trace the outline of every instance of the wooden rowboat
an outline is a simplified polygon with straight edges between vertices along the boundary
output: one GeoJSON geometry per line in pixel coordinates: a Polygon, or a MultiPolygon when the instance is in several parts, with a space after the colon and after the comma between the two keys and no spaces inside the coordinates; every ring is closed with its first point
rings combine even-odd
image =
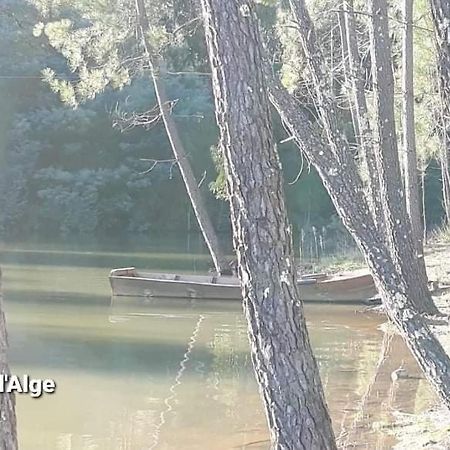
{"type": "MultiPolygon", "coordinates": [[[[133,267],[112,270],[109,277],[113,296],[163,297],[220,300],[242,300],[241,290],[238,278],[231,276],[223,276],[179,274],[155,273],[137,270],[133,267]]],[[[298,282],[302,299],[307,302],[374,303],[377,292],[371,275],[364,270],[333,276],[318,274],[315,278],[314,274],[301,277],[298,282]]]]}

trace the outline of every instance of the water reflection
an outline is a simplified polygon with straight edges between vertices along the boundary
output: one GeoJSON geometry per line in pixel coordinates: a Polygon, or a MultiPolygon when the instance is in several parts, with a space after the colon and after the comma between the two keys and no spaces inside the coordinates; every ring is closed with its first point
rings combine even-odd
{"type": "MultiPolygon", "coordinates": [[[[51,254],[46,256],[53,263],[38,264],[10,261],[4,268],[11,347],[11,365],[15,373],[29,373],[36,377],[52,377],[58,381],[57,394],[38,400],[18,397],[18,413],[21,449],[112,449],[197,449],[268,448],[266,425],[251,366],[244,318],[239,303],[221,302],[119,298],[111,302],[106,276],[110,266],[58,265],[51,254]]],[[[425,407],[430,398],[426,385],[401,341],[396,337],[384,336],[377,328],[383,319],[350,306],[323,305],[307,305],[306,314],[313,344],[320,367],[335,428],[341,448],[390,449],[394,441],[382,429],[390,422],[394,409],[409,412],[425,407]],[[392,383],[391,372],[401,366],[407,369],[411,378],[392,383]]]]}

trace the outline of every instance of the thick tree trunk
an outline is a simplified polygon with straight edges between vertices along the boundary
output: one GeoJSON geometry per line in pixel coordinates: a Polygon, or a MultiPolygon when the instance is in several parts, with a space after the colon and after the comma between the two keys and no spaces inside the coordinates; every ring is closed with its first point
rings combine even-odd
{"type": "Polygon", "coordinates": [[[212,69],[216,108],[230,199],[235,248],[237,254],[255,373],[264,401],[273,449],[323,450],[336,448],[330,419],[325,403],[317,365],[312,353],[297,285],[291,234],[285,207],[280,163],[273,139],[267,89],[261,64],[261,44],[253,3],[246,0],[202,0],[203,13],[208,47],[212,69]]]}
{"type": "Polygon", "coordinates": [[[449,169],[450,153],[450,30],[450,3],[446,0],[430,0],[430,4],[434,22],[438,56],[438,66],[440,82],[440,91],[442,110],[442,148],[440,157],[442,173],[442,184],[443,200],[447,223],[450,223],[450,173],[449,169]]]}
{"type": "MultiPolygon", "coordinates": [[[[14,450],[18,449],[17,438],[15,407],[15,399],[14,394],[0,393],[0,450],[14,450]]],[[[10,375],[7,359],[7,352],[8,344],[5,318],[3,305],[2,284],[2,279],[1,268],[0,271],[0,376],[10,375]]]]}
{"type": "Polygon", "coordinates": [[[383,200],[386,225],[391,254],[395,264],[409,286],[418,292],[423,300],[415,305],[419,311],[434,314],[438,312],[432,301],[428,288],[428,281],[423,252],[418,253],[413,237],[411,223],[407,214],[401,177],[395,121],[394,104],[394,81],[389,30],[387,0],[371,0],[371,23],[370,32],[375,104],[377,115],[376,137],[379,142],[378,151],[376,155],[379,169],[381,194],[383,200]]]}
{"type": "Polygon", "coordinates": [[[149,30],[149,25],[143,0],[136,0],[136,9],[139,21],[141,38],[148,64],[150,68],[158,104],[172,150],[176,159],[193,209],[203,236],[211,255],[216,270],[219,274],[229,270],[228,263],[222,249],[208,212],[188,157],[178,132],[178,128],[171,113],[171,108],[166,91],[164,80],[166,74],[165,63],[161,57],[152,55],[152,49],[147,37],[149,30]]]}
{"type": "Polygon", "coordinates": [[[423,254],[423,247],[421,214],[417,162],[415,130],[414,91],[414,80],[413,76],[414,70],[413,31],[413,0],[403,0],[403,33],[402,72],[403,110],[402,118],[403,120],[404,178],[406,205],[408,215],[411,223],[414,242],[416,246],[416,250],[419,255],[423,254]]]}
{"type": "MultiPolygon", "coordinates": [[[[374,192],[374,204],[379,201],[383,206],[384,225],[382,230],[378,228],[379,235],[389,243],[389,250],[397,270],[417,294],[411,298],[418,311],[435,315],[438,311],[429,292],[423,254],[419,259],[411,235],[411,226],[407,216],[401,180],[396,137],[393,104],[393,77],[391,64],[389,34],[385,40],[384,33],[388,33],[387,19],[379,5],[372,5],[374,14],[371,35],[374,64],[378,69],[374,70],[376,107],[378,113],[377,142],[374,148],[376,165],[379,179],[379,192],[374,192]]],[[[337,128],[337,109],[329,94],[325,69],[325,64],[317,45],[314,29],[304,0],[290,0],[291,9],[297,25],[300,40],[305,54],[315,87],[320,118],[334,158],[338,167],[349,167],[354,165],[347,143],[337,128]]],[[[363,189],[359,178],[359,189],[363,189]]],[[[360,112],[364,116],[364,109],[360,112]]]]}

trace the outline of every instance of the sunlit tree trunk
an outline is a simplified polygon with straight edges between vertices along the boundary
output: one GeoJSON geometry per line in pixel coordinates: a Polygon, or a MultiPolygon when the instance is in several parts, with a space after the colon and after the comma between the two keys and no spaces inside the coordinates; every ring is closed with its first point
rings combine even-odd
{"type": "MultiPolygon", "coordinates": [[[[16,419],[15,410],[15,398],[13,393],[0,393],[0,450],[14,450],[18,448],[17,441],[16,419]]],[[[8,340],[7,337],[6,322],[4,313],[2,289],[2,279],[1,268],[0,271],[0,376],[10,375],[7,357],[8,340]]]]}
{"type": "Polygon", "coordinates": [[[271,71],[266,71],[271,78],[270,89],[271,100],[287,128],[294,137],[301,151],[305,153],[319,174],[341,219],[361,250],[375,280],[387,314],[392,321],[398,328],[426,377],[444,403],[450,408],[450,359],[440,344],[413,305],[416,293],[407,283],[394,264],[390,252],[375,226],[363,194],[362,186],[356,166],[350,161],[344,165],[339,164],[329,147],[306,116],[301,106],[271,75],[271,71]]]}
{"type": "Polygon", "coordinates": [[[423,255],[423,234],[422,230],[420,201],[415,131],[414,90],[414,76],[413,25],[413,0],[403,0],[403,41],[402,64],[402,81],[403,109],[402,113],[403,125],[403,148],[404,154],[403,167],[405,190],[406,206],[408,215],[411,223],[413,237],[418,255],[423,255]]]}
{"type": "Polygon", "coordinates": [[[371,25],[370,29],[375,105],[377,111],[376,136],[379,143],[377,157],[380,170],[380,181],[381,193],[385,210],[385,219],[390,247],[394,262],[410,287],[419,293],[419,297],[415,306],[421,311],[432,313],[436,312],[428,289],[425,262],[423,253],[418,254],[414,241],[411,224],[407,214],[401,177],[395,121],[394,104],[394,79],[392,65],[391,46],[389,30],[387,0],[371,0],[371,25]]]}
{"type": "Polygon", "coordinates": [[[345,36],[343,40],[347,46],[349,74],[349,83],[352,89],[353,102],[359,135],[357,140],[363,160],[363,166],[367,173],[367,185],[368,193],[367,197],[374,220],[381,233],[385,233],[383,206],[380,194],[380,187],[379,172],[375,155],[375,147],[377,144],[373,138],[373,131],[371,126],[365,90],[365,74],[361,61],[356,33],[356,22],[353,4],[353,0],[344,0],[342,14],[344,21],[343,25],[345,36]]]}
{"type": "Polygon", "coordinates": [[[444,141],[444,143],[441,147],[440,156],[439,155],[441,169],[442,187],[443,205],[446,219],[447,223],[450,223],[450,169],[449,165],[450,153],[447,149],[447,145],[444,141]]]}
{"type": "Polygon", "coordinates": [[[151,45],[148,40],[149,26],[144,1],[142,0],[136,0],[136,9],[139,20],[140,33],[148,65],[150,69],[158,104],[172,150],[177,161],[190,201],[203,236],[211,255],[215,268],[218,273],[226,272],[229,268],[218,238],[208,212],[199,187],[190,163],[189,159],[179,134],[178,128],[172,115],[170,102],[167,95],[164,79],[166,75],[166,70],[164,61],[159,55],[153,55],[151,45]]]}
{"type": "Polygon", "coordinates": [[[446,0],[430,0],[430,4],[434,22],[438,56],[438,66],[440,82],[440,90],[442,110],[442,145],[440,154],[442,177],[443,204],[446,216],[447,223],[450,223],[450,173],[449,169],[450,153],[450,30],[450,3],[446,0]]]}
{"type": "MultiPolygon", "coordinates": [[[[403,192],[398,155],[393,104],[394,93],[387,14],[382,7],[387,3],[374,0],[372,5],[371,24],[371,44],[372,50],[375,106],[377,111],[376,142],[374,152],[379,181],[379,192],[372,192],[381,199],[384,223],[382,229],[377,228],[380,239],[388,241],[390,254],[396,269],[407,282],[412,291],[417,293],[410,298],[419,312],[434,314],[438,312],[429,293],[423,254],[419,259],[413,242],[410,222],[407,215],[403,192]]],[[[314,28],[304,0],[290,0],[291,9],[297,25],[300,41],[307,59],[316,95],[316,105],[319,111],[320,120],[325,132],[330,148],[339,170],[344,167],[353,165],[353,158],[346,142],[337,127],[337,109],[330,96],[326,73],[326,65],[317,44],[314,28]]]]}
{"type": "Polygon", "coordinates": [[[264,402],[273,449],[324,450],[336,448],[331,422],[325,403],[317,364],[311,349],[297,285],[291,231],[286,212],[280,162],[273,138],[267,87],[262,68],[262,50],[253,2],[248,0],[202,0],[202,4],[208,50],[210,57],[217,118],[220,131],[220,145],[225,164],[235,247],[237,253],[253,362],[256,376],[264,402]]]}
{"type": "Polygon", "coordinates": [[[420,171],[421,191],[422,214],[422,221],[423,225],[422,230],[422,242],[425,246],[427,242],[427,219],[426,196],[426,178],[427,164],[422,160],[422,166],[420,171]]]}

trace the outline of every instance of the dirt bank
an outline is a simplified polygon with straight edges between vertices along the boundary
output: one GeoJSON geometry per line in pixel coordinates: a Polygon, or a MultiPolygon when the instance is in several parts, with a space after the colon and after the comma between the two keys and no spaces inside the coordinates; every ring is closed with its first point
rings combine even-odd
{"type": "MultiPolygon", "coordinates": [[[[450,449],[450,412],[437,403],[431,409],[420,414],[414,414],[394,413],[397,420],[388,432],[394,434],[399,442],[394,446],[394,450],[418,450],[422,449],[433,450],[439,450],[450,449]]],[[[426,261],[430,280],[436,281],[443,285],[450,285],[450,244],[434,244],[426,249],[426,261]]],[[[433,330],[446,350],[450,354],[450,324],[432,325],[433,330]]],[[[450,316],[450,290],[445,290],[434,297],[439,309],[445,314],[450,316]]]]}

